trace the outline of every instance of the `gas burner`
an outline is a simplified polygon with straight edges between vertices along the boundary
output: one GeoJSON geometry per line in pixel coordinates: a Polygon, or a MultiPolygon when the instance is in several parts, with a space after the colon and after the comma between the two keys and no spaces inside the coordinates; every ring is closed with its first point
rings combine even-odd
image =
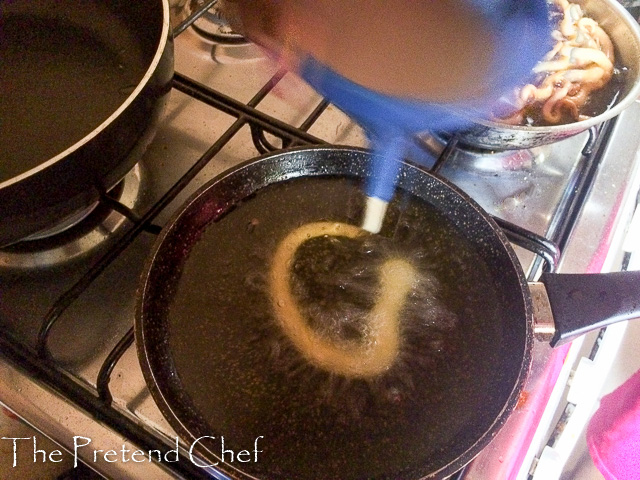
{"type": "MultiPolygon", "coordinates": [[[[196,32],[208,39],[221,44],[244,44],[248,43],[244,36],[234,31],[222,14],[223,8],[220,1],[201,16],[201,17],[194,22],[193,27],[196,32]]],[[[192,3],[198,3],[197,1],[192,3]]]]}
{"type": "Polygon", "coordinates": [[[458,147],[452,155],[453,161],[462,168],[480,173],[490,174],[514,171],[518,172],[527,171],[532,169],[543,161],[545,156],[541,148],[505,151],[491,151],[475,150],[462,147],[458,147]]]}
{"type": "Polygon", "coordinates": [[[23,239],[22,241],[35,241],[40,240],[58,235],[80,223],[93,212],[100,202],[95,202],[95,203],[86,208],[72,214],[52,227],[42,230],[23,239]]]}
{"type": "Polygon", "coordinates": [[[187,38],[189,54],[194,61],[205,62],[212,60],[218,64],[231,65],[252,62],[264,59],[264,51],[254,43],[247,40],[241,35],[232,30],[222,12],[226,11],[223,2],[219,0],[212,8],[200,13],[206,2],[202,0],[172,0],[177,2],[173,8],[172,26],[182,28],[182,24],[195,14],[200,15],[185,32],[183,38],[187,38]]]}
{"type": "MultiPolygon", "coordinates": [[[[527,171],[544,162],[548,148],[544,146],[530,149],[507,150],[501,151],[484,149],[458,143],[450,153],[451,161],[460,168],[482,174],[491,174],[514,171],[518,172],[527,171]]],[[[449,136],[438,133],[434,133],[423,137],[422,141],[426,148],[436,156],[440,155],[449,141],[449,136]]]]}
{"type": "MultiPolygon", "coordinates": [[[[127,219],[102,202],[97,203],[66,219],[56,226],[33,235],[17,243],[0,249],[0,271],[27,272],[68,265],[96,254],[109,244],[126,225],[127,219]]],[[[109,192],[109,196],[132,211],[135,207],[141,190],[141,168],[137,165],[109,192]]]]}

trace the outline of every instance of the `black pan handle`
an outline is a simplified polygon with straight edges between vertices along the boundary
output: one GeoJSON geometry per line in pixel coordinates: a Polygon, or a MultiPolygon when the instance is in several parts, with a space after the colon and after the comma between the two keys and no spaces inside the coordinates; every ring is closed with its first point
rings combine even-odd
{"type": "Polygon", "coordinates": [[[569,342],[586,333],[613,323],[640,317],[640,271],[631,271],[600,274],[562,274],[544,273],[540,280],[545,285],[555,325],[555,332],[550,344],[554,346],[569,342]]]}

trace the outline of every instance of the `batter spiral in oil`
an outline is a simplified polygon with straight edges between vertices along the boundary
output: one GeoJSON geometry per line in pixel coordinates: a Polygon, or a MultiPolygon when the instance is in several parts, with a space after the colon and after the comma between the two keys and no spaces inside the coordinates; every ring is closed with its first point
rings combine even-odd
{"type": "Polygon", "coordinates": [[[368,332],[365,339],[357,342],[339,342],[326,338],[310,327],[303,315],[291,290],[289,272],[295,253],[300,245],[310,239],[321,236],[340,236],[355,238],[367,233],[360,228],[340,222],[316,222],[305,224],[289,233],[279,245],[274,255],[270,272],[270,291],[275,314],[285,333],[306,359],[317,366],[334,373],[352,377],[370,377],[386,371],[397,357],[400,340],[399,335],[399,316],[406,298],[417,278],[417,273],[409,262],[401,258],[389,258],[380,267],[380,284],[378,298],[373,308],[368,314],[366,323],[368,332]]]}

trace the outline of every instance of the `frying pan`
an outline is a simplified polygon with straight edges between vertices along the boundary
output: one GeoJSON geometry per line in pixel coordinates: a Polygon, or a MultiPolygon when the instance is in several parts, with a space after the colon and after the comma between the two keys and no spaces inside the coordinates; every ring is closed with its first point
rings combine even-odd
{"type": "Polygon", "coordinates": [[[545,126],[514,126],[483,119],[474,119],[474,125],[458,134],[460,142],[471,146],[494,150],[525,149],[552,143],[580,133],[618,115],[640,96],[640,29],[637,22],[617,0],[571,0],[581,6],[588,16],[596,20],[609,35],[615,47],[616,63],[627,68],[623,75],[622,86],[615,105],[602,113],[588,119],[563,125],[545,126]]]}
{"type": "Polygon", "coordinates": [[[2,63],[0,84],[0,246],[9,244],[61,222],[97,201],[100,192],[109,190],[133,167],[151,140],[169,94],[173,72],[173,48],[169,30],[169,9],[167,0],[128,1],[124,0],[83,2],[81,6],[70,0],[14,0],[0,2],[0,56],[2,63]]]}
{"type": "MultiPolygon", "coordinates": [[[[458,188],[414,165],[402,164],[397,180],[398,189],[380,236],[412,239],[441,266],[433,268],[449,286],[452,305],[460,298],[461,318],[434,343],[412,344],[431,329],[444,328],[444,313],[435,323],[403,324],[408,354],[400,357],[387,373],[371,379],[348,379],[302,363],[269,316],[271,305],[260,293],[261,275],[277,243],[287,232],[309,221],[358,222],[361,212],[360,187],[370,173],[371,155],[362,149],[319,147],[286,151],[255,159],[217,177],[194,194],[173,218],[156,243],[142,276],[136,314],[135,332],[138,355],[150,392],[167,420],[198,457],[234,478],[304,479],[363,478],[396,479],[443,478],[459,470],[490,442],[516,405],[528,373],[535,331],[540,331],[555,344],[566,342],[589,329],[640,314],[640,274],[574,275],[545,274],[539,283],[528,285],[509,242],[490,216],[458,188]],[[225,449],[248,450],[247,463],[221,458],[221,439],[225,449]],[[405,217],[416,200],[417,212],[405,217]],[[253,448],[261,452],[255,462],[253,448]]],[[[340,274],[329,266],[326,279],[340,274]]]]}

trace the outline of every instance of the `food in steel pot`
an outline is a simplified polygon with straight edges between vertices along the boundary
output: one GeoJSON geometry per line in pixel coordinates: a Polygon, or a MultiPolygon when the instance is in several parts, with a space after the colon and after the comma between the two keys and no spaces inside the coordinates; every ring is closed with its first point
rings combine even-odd
{"type": "Polygon", "coordinates": [[[617,0],[576,0],[583,11],[606,31],[615,47],[616,63],[626,66],[626,72],[620,78],[618,98],[608,109],[587,119],[562,124],[546,125],[518,125],[475,117],[472,126],[457,134],[460,143],[475,148],[494,150],[526,149],[548,144],[573,136],[614,117],[619,114],[636,100],[640,94],[640,28],[637,22],[617,0]]]}
{"type": "Polygon", "coordinates": [[[552,125],[584,120],[601,113],[607,109],[617,100],[625,72],[625,67],[615,65],[614,45],[609,36],[597,21],[585,14],[580,5],[566,0],[554,0],[555,8],[551,10],[555,21],[555,28],[552,33],[553,47],[533,69],[534,78],[532,82],[515,89],[511,96],[503,98],[500,109],[507,103],[506,115],[497,114],[497,121],[517,125],[552,125]]]}

